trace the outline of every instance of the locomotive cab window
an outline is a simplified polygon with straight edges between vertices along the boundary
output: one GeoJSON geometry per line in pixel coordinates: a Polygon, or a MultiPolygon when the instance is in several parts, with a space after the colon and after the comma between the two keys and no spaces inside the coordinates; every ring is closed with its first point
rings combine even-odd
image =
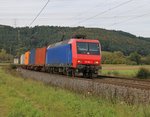
{"type": "Polygon", "coordinates": [[[89,50],[90,54],[99,55],[100,53],[100,51],[99,44],[95,43],[89,43],[89,50]]]}
{"type": "Polygon", "coordinates": [[[80,54],[86,54],[88,51],[88,43],[81,42],[77,42],[77,53],[80,54]]]}
{"type": "Polygon", "coordinates": [[[100,51],[99,44],[97,43],[83,42],[77,42],[77,53],[80,54],[85,54],[98,55],[100,54],[100,51]]]}

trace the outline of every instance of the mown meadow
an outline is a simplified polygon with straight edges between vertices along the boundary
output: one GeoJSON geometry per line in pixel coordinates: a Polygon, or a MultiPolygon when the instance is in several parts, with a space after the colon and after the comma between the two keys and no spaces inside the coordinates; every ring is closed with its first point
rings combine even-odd
{"type": "Polygon", "coordinates": [[[150,71],[150,65],[132,65],[118,64],[102,64],[102,70],[100,70],[100,74],[103,75],[119,76],[130,78],[136,78],[136,76],[138,72],[141,68],[144,68],[150,71]]]}
{"type": "Polygon", "coordinates": [[[78,94],[67,90],[61,89],[57,87],[53,87],[30,79],[25,79],[21,77],[21,76],[17,74],[13,75],[9,74],[9,71],[4,71],[1,66],[0,69],[0,117],[149,117],[150,115],[150,106],[148,105],[129,105],[123,102],[115,102],[104,99],[102,99],[98,97],[89,96],[81,94],[78,94]]]}

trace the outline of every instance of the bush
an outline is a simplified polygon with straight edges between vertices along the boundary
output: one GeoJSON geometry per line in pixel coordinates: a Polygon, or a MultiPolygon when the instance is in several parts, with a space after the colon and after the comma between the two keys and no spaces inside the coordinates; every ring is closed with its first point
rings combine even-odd
{"type": "Polygon", "coordinates": [[[8,62],[9,63],[13,61],[13,56],[12,55],[7,53],[6,50],[2,49],[0,51],[0,61],[2,62],[6,62],[4,63],[8,62]]]}
{"type": "Polygon", "coordinates": [[[137,74],[137,78],[146,79],[146,78],[150,78],[150,71],[148,69],[144,68],[140,68],[140,69],[137,74]]]}
{"type": "Polygon", "coordinates": [[[141,62],[141,56],[136,52],[134,52],[130,54],[129,59],[132,61],[136,62],[136,63],[138,66],[141,62]]]}
{"type": "Polygon", "coordinates": [[[10,68],[13,69],[17,69],[17,65],[13,64],[10,64],[10,68]]]}
{"type": "Polygon", "coordinates": [[[114,52],[110,52],[102,51],[102,63],[107,64],[126,64],[126,60],[127,62],[126,57],[127,56],[123,56],[125,55],[121,52],[119,51],[114,52]]]}
{"type": "Polygon", "coordinates": [[[141,63],[143,64],[150,65],[150,55],[146,56],[141,58],[141,63]]]}
{"type": "Polygon", "coordinates": [[[129,65],[137,65],[137,63],[133,61],[131,61],[127,59],[126,64],[129,65]]]}

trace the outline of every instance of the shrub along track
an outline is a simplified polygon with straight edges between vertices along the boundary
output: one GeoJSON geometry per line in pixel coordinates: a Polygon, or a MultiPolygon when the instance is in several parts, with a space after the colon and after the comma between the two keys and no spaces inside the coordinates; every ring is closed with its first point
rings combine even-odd
{"type": "Polygon", "coordinates": [[[150,104],[150,81],[140,80],[134,79],[136,80],[130,79],[124,79],[118,78],[112,77],[114,78],[108,77],[101,77],[92,79],[88,79],[77,77],[67,77],[63,75],[52,74],[46,73],[38,72],[22,69],[17,69],[20,71],[24,78],[31,78],[35,80],[39,80],[47,84],[48,84],[62,88],[64,88],[88,95],[93,95],[100,96],[113,101],[116,100],[124,101],[131,104],[138,103],[150,104]]]}

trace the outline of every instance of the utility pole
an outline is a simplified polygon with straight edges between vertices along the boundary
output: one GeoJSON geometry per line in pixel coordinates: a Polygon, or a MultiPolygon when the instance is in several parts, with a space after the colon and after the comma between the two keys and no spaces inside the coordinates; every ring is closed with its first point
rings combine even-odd
{"type": "MultiPolygon", "coordinates": [[[[13,47],[11,45],[14,45],[12,44],[11,44],[9,50],[9,54],[11,55],[12,53],[12,49],[13,47]]],[[[14,28],[16,28],[16,21],[18,20],[14,19],[14,28]]],[[[10,41],[13,43],[13,40],[10,41]]]]}
{"type": "Polygon", "coordinates": [[[17,40],[18,46],[17,47],[18,53],[17,51],[17,56],[20,56],[20,51],[19,50],[21,46],[20,45],[20,31],[21,30],[17,29],[17,40]]]}
{"type": "Polygon", "coordinates": [[[16,29],[16,21],[18,20],[14,19],[14,26],[16,29]]]}
{"type": "Polygon", "coordinates": [[[16,55],[17,54],[16,56],[21,56],[19,55],[20,43],[20,31],[17,27],[17,19],[14,19],[14,27],[16,30],[16,34],[17,44],[16,53],[17,51],[16,55]]]}
{"type": "Polygon", "coordinates": [[[10,49],[9,52],[10,51],[9,54],[10,52],[10,56],[11,54],[11,45],[9,49],[10,49]]]}

